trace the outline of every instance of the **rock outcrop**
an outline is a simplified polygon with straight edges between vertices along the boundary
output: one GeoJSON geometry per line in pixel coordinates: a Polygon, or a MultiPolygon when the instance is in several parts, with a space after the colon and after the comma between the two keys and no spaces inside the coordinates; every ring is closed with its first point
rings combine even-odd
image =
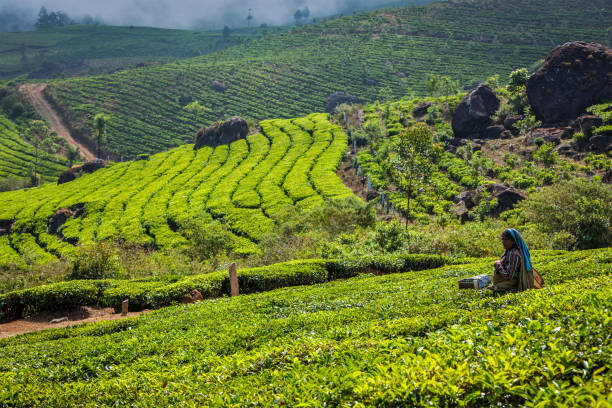
{"type": "Polygon", "coordinates": [[[523,144],[528,145],[533,145],[536,139],[540,138],[546,143],[552,143],[556,146],[560,144],[564,139],[569,139],[573,136],[574,132],[572,128],[568,127],[555,127],[551,128],[539,128],[532,131],[527,134],[524,138],[523,144]]]}
{"type": "Polygon", "coordinates": [[[490,213],[495,215],[513,208],[519,202],[528,197],[525,193],[520,190],[497,183],[483,185],[475,190],[465,191],[457,195],[454,200],[455,204],[454,213],[464,221],[469,219],[468,213],[477,207],[482,199],[482,194],[485,189],[492,199],[497,199],[497,205],[490,213]]]}
{"type": "Polygon", "coordinates": [[[62,226],[67,220],[75,215],[74,211],[68,208],[63,208],[56,211],[54,215],[51,217],[48,228],[48,232],[51,234],[56,234],[60,226],[62,226]]]}
{"type": "Polygon", "coordinates": [[[538,119],[546,123],[558,123],[571,121],[584,112],[587,107],[612,99],[612,49],[596,43],[574,42],[569,42],[553,49],[540,69],[529,78],[526,88],[527,96],[532,109],[538,119]]]}
{"type": "Polygon", "coordinates": [[[452,118],[452,126],[455,137],[460,138],[481,138],[485,129],[491,125],[491,116],[496,112],[499,107],[500,103],[498,98],[488,86],[482,84],[468,93],[457,106],[452,118]]]}
{"type": "Polygon", "coordinates": [[[214,147],[223,144],[227,144],[246,137],[248,133],[248,125],[245,119],[235,116],[228,119],[224,122],[219,122],[206,128],[202,128],[198,130],[194,147],[194,151],[206,146],[214,147]]]}
{"type": "Polygon", "coordinates": [[[429,108],[432,106],[432,103],[427,102],[429,103],[424,103],[420,105],[419,105],[413,109],[412,113],[415,118],[417,117],[421,117],[428,113],[429,108]]]}
{"type": "Polygon", "coordinates": [[[341,92],[337,92],[327,97],[327,102],[325,107],[325,111],[329,113],[333,113],[336,107],[344,103],[352,105],[353,104],[358,104],[362,103],[361,99],[353,95],[347,93],[341,92]]]}
{"type": "Polygon", "coordinates": [[[58,179],[58,184],[62,184],[74,180],[82,174],[88,173],[92,173],[102,168],[106,167],[106,161],[99,159],[94,159],[96,160],[89,161],[82,165],[76,165],[68,169],[61,173],[58,179]]]}
{"type": "Polygon", "coordinates": [[[524,118],[523,115],[510,115],[504,119],[504,127],[511,132],[515,136],[519,134],[519,131],[515,126],[516,123],[524,118]]]}
{"type": "Polygon", "coordinates": [[[181,302],[186,304],[195,303],[199,301],[203,301],[204,299],[202,295],[199,291],[194,289],[189,294],[185,295],[181,302]]]}
{"type": "Polygon", "coordinates": [[[217,92],[225,92],[227,89],[227,85],[224,83],[214,80],[211,83],[211,89],[217,92]]]}
{"type": "Polygon", "coordinates": [[[502,125],[497,125],[493,126],[490,126],[486,128],[483,134],[483,139],[488,139],[511,138],[512,136],[511,132],[502,125]]]}

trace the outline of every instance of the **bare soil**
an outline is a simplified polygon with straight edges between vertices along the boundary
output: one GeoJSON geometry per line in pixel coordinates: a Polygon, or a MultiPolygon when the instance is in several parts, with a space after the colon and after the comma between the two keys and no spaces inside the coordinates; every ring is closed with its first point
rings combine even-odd
{"type": "Polygon", "coordinates": [[[71,326],[85,323],[107,320],[113,320],[136,316],[149,311],[131,312],[126,315],[115,313],[113,308],[100,308],[94,307],[82,306],[76,309],[60,312],[46,312],[26,318],[0,324],[0,338],[4,338],[26,333],[34,332],[54,328],[71,326]],[[64,321],[56,323],[50,323],[55,319],[60,319],[64,321]]]}
{"type": "Polygon", "coordinates": [[[61,118],[44,97],[43,92],[47,85],[43,83],[29,83],[21,86],[20,91],[27,97],[34,107],[37,112],[45,119],[50,129],[56,132],[59,136],[67,141],[71,146],[80,148],[81,155],[88,161],[96,159],[96,156],[85,146],[77,141],[70,133],[70,132],[63,122],[61,118]]]}

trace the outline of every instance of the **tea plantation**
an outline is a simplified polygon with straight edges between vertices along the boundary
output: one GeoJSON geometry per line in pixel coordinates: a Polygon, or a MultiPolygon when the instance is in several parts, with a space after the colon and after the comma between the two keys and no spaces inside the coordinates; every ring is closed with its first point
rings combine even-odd
{"type": "Polygon", "coordinates": [[[608,249],[590,251],[534,253],[534,264],[546,280],[547,288],[497,297],[483,291],[457,289],[457,279],[491,271],[492,260],[382,276],[363,275],[344,280],[172,307],[129,319],[64,328],[0,340],[0,405],[13,407],[48,406],[335,406],[458,406],[484,407],[499,406],[575,406],[606,407],[612,403],[610,367],[612,363],[612,284],[610,280],[612,252],[608,249]]]}
{"type": "Polygon", "coordinates": [[[3,56],[0,62],[0,79],[30,76],[38,78],[101,73],[140,64],[149,64],[181,58],[194,57],[239,44],[248,38],[256,37],[262,31],[258,29],[247,29],[233,30],[226,38],[221,30],[209,31],[176,30],[145,27],[120,27],[89,25],[73,25],[69,26],[25,32],[5,33],[0,36],[0,52],[3,56]]]}
{"type": "MultiPolygon", "coordinates": [[[[35,160],[35,148],[21,137],[17,128],[14,123],[7,119],[4,115],[0,114],[0,178],[11,177],[24,177],[29,175],[35,160]]],[[[39,159],[39,172],[45,181],[55,181],[59,175],[68,165],[67,160],[58,156],[41,153],[39,159]]]]}
{"type": "Polygon", "coordinates": [[[109,127],[109,140],[106,150],[117,157],[133,157],[142,152],[155,152],[184,143],[201,123],[211,123],[227,115],[240,115],[258,120],[273,117],[293,117],[323,110],[328,97],[338,91],[348,92],[370,102],[379,97],[382,89],[388,88],[393,95],[402,96],[413,91],[423,95],[429,73],[449,75],[465,86],[477,84],[496,72],[504,79],[515,68],[531,67],[544,58],[554,46],[572,40],[594,41],[609,44],[611,14],[605,1],[557,1],[553,3],[541,0],[527,2],[512,0],[500,2],[439,3],[422,7],[401,8],[363,13],[297,28],[285,33],[271,34],[204,56],[159,66],[123,71],[115,74],[65,80],[53,83],[49,92],[74,128],[86,134],[91,132],[91,118],[101,111],[113,115],[109,127]],[[198,116],[189,113],[182,108],[193,99],[198,101],[207,109],[198,116]]]}
{"type": "Polygon", "coordinates": [[[194,151],[193,145],[186,145],[139,161],[118,163],[90,175],[85,175],[71,182],[59,185],[46,184],[40,188],[1,193],[0,220],[12,224],[9,235],[0,236],[0,264],[15,263],[43,264],[71,254],[76,244],[109,239],[121,239],[134,244],[162,249],[183,247],[187,240],[176,230],[184,219],[197,219],[202,222],[222,219],[236,236],[241,251],[247,253],[253,250],[255,242],[275,225],[275,221],[289,204],[305,210],[321,203],[324,198],[343,198],[353,195],[335,173],[347,147],[347,137],[340,127],[330,124],[326,114],[312,114],[304,118],[268,120],[259,123],[263,132],[252,134],[229,145],[222,145],[215,148],[207,147],[194,151]],[[49,233],[50,218],[59,208],[72,208],[76,213],[55,233],[49,233]]]}

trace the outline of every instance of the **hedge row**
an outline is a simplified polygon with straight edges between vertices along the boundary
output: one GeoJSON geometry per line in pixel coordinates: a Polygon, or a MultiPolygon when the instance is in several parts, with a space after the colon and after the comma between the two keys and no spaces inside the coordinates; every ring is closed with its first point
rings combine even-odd
{"type": "MultiPolygon", "coordinates": [[[[168,278],[161,280],[142,279],[138,280],[78,280],[63,282],[10,292],[0,296],[0,321],[14,319],[45,311],[63,310],[82,305],[110,307],[120,309],[122,300],[130,299],[130,309],[135,310],[161,307],[180,302],[186,294],[195,289],[199,291],[204,298],[222,297],[231,293],[227,271],[219,271],[214,273],[168,278]]],[[[363,273],[384,274],[429,269],[456,262],[451,258],[435,255],[411,254],[402,254],[387,256],[370,256],[352,259],[334,260],[298,260],[262,267],[238,270],[238,279],[241,294],[261,292],[283,287],[321,283],[331,280],[353,277],[363,273]]]]}

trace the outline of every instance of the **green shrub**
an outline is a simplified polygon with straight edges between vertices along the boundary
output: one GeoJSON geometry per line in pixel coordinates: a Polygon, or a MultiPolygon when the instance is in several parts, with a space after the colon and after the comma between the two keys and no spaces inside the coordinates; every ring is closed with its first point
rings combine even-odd
{"type": "Polygon", "coordinates": [[[575,239],[577,248],[584,249],[602,247],[610,244],[612,237],[612,191],[609,186],[596,180],[574,179],[559,183],[558,185],[547,187],[533,194],[527,199],[520,203],[520,207],[524,209],[527,216],[536,221],[543,230],[550,233],[564,231],[572,235],[575,239]]]}
{"type": "Polygon", "coordinates": [[[82,305],[97,305],[99,296],[99,286],[95,282],[85,281],[73,281],[71,282],[62,282],[11,292],[0,296],[0,321],[19,318],[44,311],[66,310],[72,308],[82,305]]]}
{"type": "Polygon", "coordinates": [[[573,136],[573,142],[577,144],[578,145],[585,144],[588,139],[588,137],[582,132],[576,132],[573,136]]]}
{"type": "Polygon", "coordinates": [[[363,273],[371,273],[382,274],[399,273],[409,271],[415,271],[434,268],[448,264],[453,263],[452,258],[437,255],[396,253],[387,255],[372,255],[328,261],[327,266],[329,273],[330,280],[353,277],[363,273]]]}
{"type": "Polygon", "coordinates": [[[377,224],[375,231],[375,239],[379,247],[385,252],[394,252],[400,250],[409,238],[409,234],[406,228],[397,220],[395,218],[390,222],[377,224]]]}
{"type": "Polygon", "coordinates": [[[123,270],[114,246],[107,242],[100,242],[89,246],[82,246],[77,249],[73,258],[72,270],[68,278],[69,280],[88,279],[120,278],[123,273],[123,270]]]}
{"type": "Polygon", "coordinates": [[[535,161],[540,162],[546,167],[550,167],[558,161],[558,152],[554,151],[554,147],[553,143],[545,143],[540,145],[536,152],[534,152],[533,157],[535,161]]]}
{"type": "Polygon", "coordinates": [[[232,235],[228,227],[216,220],[205,224],[198,218],[193,218],[182,221],[181,226],[181,232],[191,243],[186,252],[194,259],[202,260],[211,259],[223,254],[227,254],[233,248],[234,244],[232,235]]]}

